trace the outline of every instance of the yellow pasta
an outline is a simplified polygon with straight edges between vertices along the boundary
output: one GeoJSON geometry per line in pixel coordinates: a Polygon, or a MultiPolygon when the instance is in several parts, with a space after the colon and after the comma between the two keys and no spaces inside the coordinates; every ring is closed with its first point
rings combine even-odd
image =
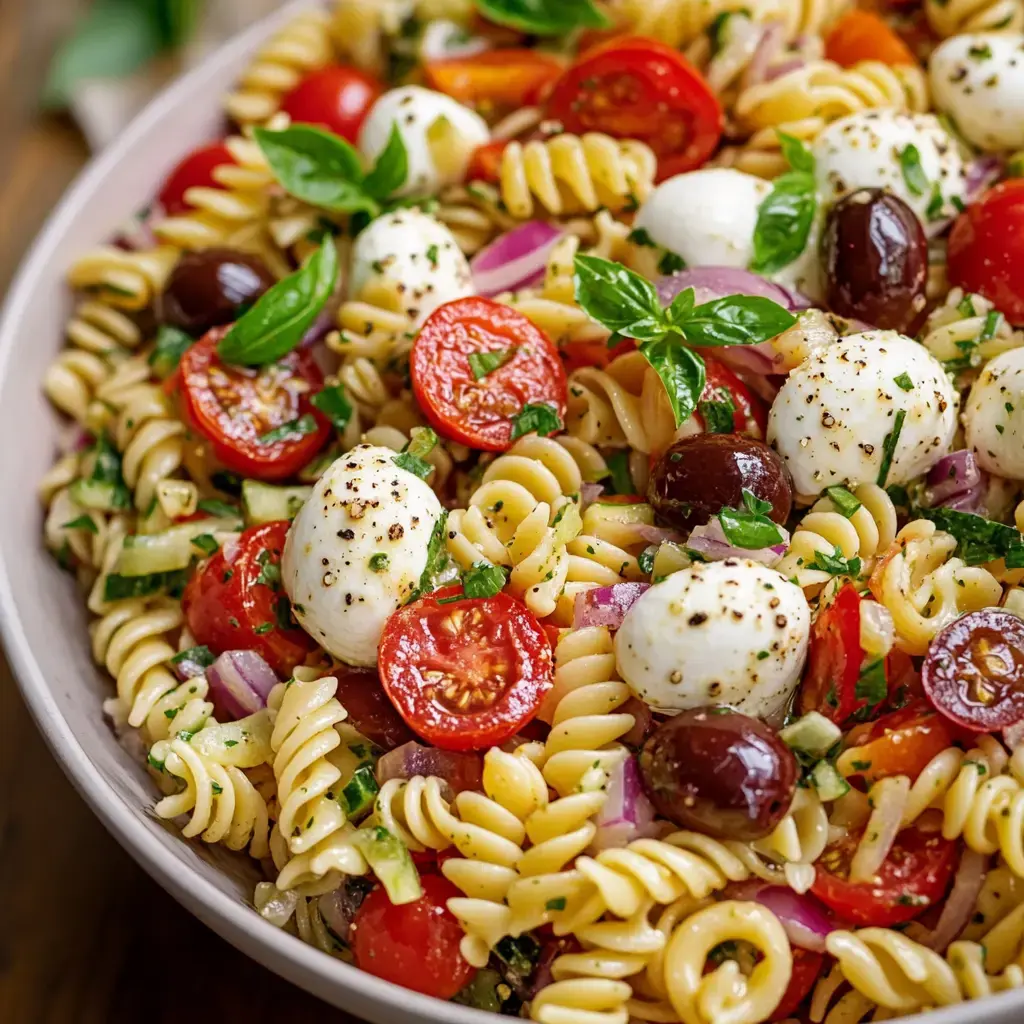
{"type": "Polygon", "coordinates": [[[944,0],[925,0],[924,9],[929,25],[937,35],[943,38],[963,33],[1000,31],[1009,32],[1019,32],[1024,26],[1024,5],[1018,0],[944,0]]]}
{"type": "Polygon", "coordinates": [[[97,299],[117,309],[140,310],[150,305],[161,291],[179,256],[178,248],[171,246],[162,246],[146,251],[128,251],[109,246],[99,246],[77,258],[68,270],[68,280],[71,287],[93,294],[97,299]]]}

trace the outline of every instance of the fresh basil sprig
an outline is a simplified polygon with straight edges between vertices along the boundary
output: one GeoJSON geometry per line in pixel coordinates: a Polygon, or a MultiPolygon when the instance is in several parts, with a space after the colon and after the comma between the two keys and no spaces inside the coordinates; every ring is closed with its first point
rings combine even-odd
{"type": "Polygon", "coordinates": [[[800,256],[806,247],[817,209],[817,200],[814,157],[808,147],[799,140],[778,130],[777,134],[783,154],[789,163],[792,170],[774,179],[772,190],[760,204],[753,237],[754,253],[749,269],[760,274],[774,273],[787,266],[800,256]]]}
{"type": "Polygon", "coordinates": [[[337,252],[332,238],[328,236],[300,269],[279,281],[260,297],[251,308],[238,319],[218,345],[218,354],[225,362],[250,366],[267,364],[283,357],[297,346],[334,291],[339,271],[337,252]]]}
{"type": "Polygon", "coordinates": [[[638,340],[638,348],[664,383],[678,427],[695,411],[706,382],[705,361],[687,346],[702,347],[755,344],[769,340],[795,324],[795,317],[776,303],[762,297],[733,295],[695,306],[692,287],[680,292],[667,307],[662,307],[653,284],[623,266],[585,253],[575,257],[575,298],[583,310],[618,336],[638,340]]]}
{"type": "Polygon", "coordinates": [[[771,503],[759,498],[747,488],[742,488],[743,507],[736,509],[723,509],[718,516],[722,530],[729,543],[736,547],[751,550],[766,548],[783,543],[785,539],[778,526],[767,514],[772,508],[771,503]]]}
{"type": "Polygon", "coordinates": [[[310,125],[296,125],[280,130],[254,128],[254,137],[277,180],[290,195],[319,208],[341,213],[364,213],[371,218],[381,214],[383,201],[405,182],[408,171],[407,153],[398,127],[394,123],[387,143],[370,172],[364,172],[359,152],[348,142],[336,135],[310,125]]]}
{"type": "Polygon", "coordinates": [[[608,18],[589,0],[476,0],[476,6],[483,15],[491,21],[533,35],[562,35],[576,28],[605,28],[609,26],[608,18]]]}

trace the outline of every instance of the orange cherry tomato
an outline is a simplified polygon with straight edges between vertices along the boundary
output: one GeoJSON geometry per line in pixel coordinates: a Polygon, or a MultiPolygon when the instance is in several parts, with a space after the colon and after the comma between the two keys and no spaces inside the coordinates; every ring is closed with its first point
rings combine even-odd
{"type": "Polygon", "coordinates": [[[825,57],[847,68],[863,61],[877,61],[890,65],[903,65],[917,63],[910,49],[882,17],[872,12],[854,8],[837,21],[825,37],[825,57]]]}
{"type": "Polygon", "coordinates": [[[914,781],[933,758],[952,745],[955,737],[943,718],[922,701],[917,701],[903,709],[886,714],[872,722],[856,726],[846,737],[846,748],[859,747],[858,764],[862,766],[857,772],[866,782],[871,783],[888,776],[905,775],[914,781]]]}
{"type": "Polygon", "coordinates": [[[503,153],[507,144],[507,140],[497,140],[485,144],[474,150],[467,168],[466,181],[481,181],[497,184],[500,180],[500,170],[503,153]]]}
{"type": "Polygon", "coordinates": [[[560,76],[564,68],[563,63],[553,56],[535,50],[523,49],[502,49],[469,56],[430,62],[424,68],[427,85],[467,105],[506,109],[514,109],[542,102],[551,86],[560,76]]]}

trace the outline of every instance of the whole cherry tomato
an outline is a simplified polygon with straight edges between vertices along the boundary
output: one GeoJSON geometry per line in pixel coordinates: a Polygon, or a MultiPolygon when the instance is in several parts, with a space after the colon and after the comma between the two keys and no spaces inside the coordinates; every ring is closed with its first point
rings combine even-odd
{"type": "Polygon", "coordinates": [[[281,109],[295,122],[323,127],[355,145],[364,120],[370,109],[383,92],[383,85],[370,75],[353,67],[333,65],[311,72],[282,99],[281,109]]]}
{"type": "Polygon", "coordinates": [[[227,164],[234,164],[235,160],[222,139],[199,147],[184,157],[169,174],[160,188],[158,199],[166,215],[175,216],[192,208],[185,199],[186,190],[194,187],[223,188],[213,177],[213,172],[217,167],[227,164]]]}

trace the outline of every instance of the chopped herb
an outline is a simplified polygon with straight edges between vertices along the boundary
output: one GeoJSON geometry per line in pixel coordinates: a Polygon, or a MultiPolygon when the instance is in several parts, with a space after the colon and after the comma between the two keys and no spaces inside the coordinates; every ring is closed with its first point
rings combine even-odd
{"type": "Polygon", "coordinates": [[[886,488],[886,493],[896,506],[905,508],[909,507],[910,503],[909,493],[905,487],[901,485],[891,485],[886,488]]]}
{"type": "Polygon", "coordinates": [[[547,436],[563,428],[563,424],[556,408],[548,404],[538,404],[526,403],[522,409],[512,420],[512,428],[511,439],[513,440],[530,433],[536,433],[540,436],[547,436]]]}
{"type": "Polygon", "coordinates": [[[113,573],[108,575],[104,581],[103,595],[105,601],[114,601],[154,596],[158,594],[167,594],[173,597],[181,595],[189,578],[191,569],[183,569],[131,577],[113,573]]]}
{"type": "Polygon", "coordinates": [[[857,772],[865,772],[871,768],[872,763],[871,761],[855,760],[851,764],[852,768],[857,772]]]}
{"type": "Polygon", "coordinates": [[[197,505],[197,510],[215,517],[239,517],[240,513],[238,508],[220,500],[216,499],[201,499],[197,505]]]}
{"type": "Polygon", "coordinates": [[[606,463],[611,479],[612,493],[621,495],[633,493],[634,489],[628,465],[628,455],[623,449],[613,453],[606,458],[606,463]]]}
{"type": "Polygon", "coordinates": [[[278,627],[284,630],[295,628],[292,619],[291,606],[290,601],[287,595],[281,594],[277,599],[274,606],[275,615],[278,627]]]}
{"type": "Polygon", "coordinates": [[[816,552],[813,560],[807,565],[808,569],[826,572],[833,576],[849,576],[855,578],[859,576],[861,569],[861,560],[857,556],[848,560],[838,553],[838,550],[830,555],[820,551],[816,552]]]}
{"type": "Polygon", "coordinates": [[[646,247],[655,248],[656,244],[648,232],[645,228],[639,227],[632,230],[627,237],[627,241],[639,246],[646,247]]]}
{"type": "Polygon", "coordinates": [[[336,430],[343,430],[350,420],[353,410],[352,406],[347,398],[344,388],[341,384],[327,386],[311,398],[311,403],[330,420],[336,430]]]}
{"type": "Polygon", "coordinates": [[[896,412],[893,429],[887,434],[883,443],[883,456],[877,480],[877,485],[884,488],[886,484],[893,460],[906,415],[906,411],[901,409],[896,412]]]}
{"type": "Polygon", "coordinates": [[[698,402],[698,411],[704,420],[706,433],[735,433],[735,405],[729,395],[725,392],[723,401],[716,400],[702,401],[698,402]]]}
{"type": "Polygon", "coordinates": [[[263,622],[254,628],[253,631],[256,635],[263,635],[273,630],[275,626],[270,622],[263,622]]]}
{"type": "Polygon", "coordinates": [[[269,549],[263,549],[257,556],[257,562],[260,566],[260,571],[254,584],[262,584],[275,589],[281,580],[280,568],[278,563],[272,561],[272,554],[269,549]]]}
{"type": "Polygon", "coordinates": [[[163,323],[158,328],[153,350],[148,359],[149,364],[159,377],[166,380],[177,370],[181,358],[194,342],[193,338],[182,330],[163,323]]]}
{"type": "Polygon", "coordinates": [[[662,275],[670,275],[686,268],[686,261],[679,255],[669,250],[665,250],[659,260],[657,267],[658,273],[662,275]]]}
{"type": "Polygon", "coordinates": [[[475,379],[480,380],[488,374],[509,362],[519,350],[516,346],[506,349],[483,352],[473,352],[468,355],[468,361],[475,379]]]}
{"type": "Polygon", "coordinates": [[[197,645],[182,651],[177,654],[170,659],[170,664],[179,664],[183,662],[188,662],[196,664],[203,668],[208,667],[216,660],[215,657],[208,647],[204,645],[197,645]]]}
{"type": "Polygon", "coordinates": [[[967,293],[960,301],[957,306],[957,310],[960,315],[966,318],[971,318],[977,315],[973,300],[973,296],[967,293]]]}
{"type": "Polygon", "coordinates": [[[285,423],[259,436],[258,443],[266,445],[288,440],[314,433],[318,428],[317,421],[312,415],[307,413],[296,419],[285,423]]]}
{"type": "Polygon", "coordinates": [[[433,472],[434,466],[424,458],[431,453],[438,443],[438,436],[430,427],[414,427],[411,432],[409,441],[400,453],[394,456],[392,460],[397,466],[425,480],[433,472]]]}
{"type": "Polygon", "coordinates": [[[370,570],[376,573],[381,573],[387,571],[390,559],[386,553],[378,552],[371,556],[368,563],[370,570]]]}
{"type": "Polygon", "coordinates": [[[466,598],[486,598],[494,596],[502,590],[506,582],[506,572],[502,567],[493,565],[485,561],[478,561],[462,574],[463,590],[466,598]]]}
{"type": "Polygon", "coordinates": [[[637,556],[637,560],[640,571],[646,575],[650,575],[653,571],[655,557],[658,549],[658,545],[649,545],[637,556]]]}
{"type": "Polygon", "coordinates": [[[832,503],[836,511],[849,520],[862,506],[861,501],[848,489],[839,485],[827,487],[825,493],[832,503]]]}
{"type": "Polygon", "coordinates": [[[893,379],[895,384],[902,390],[906,392],[912,391],[915,385],[913,381],[905,371],[893,379]]]}
{"type": "Polygon", "coordinates": [[[431,264],[432,267],[437,268],[439,257],[439,249],[436,243],[428,246],[425,254],[427,259],[431,264]]]}
{"type": "Polygon", "coordinates": [[[567,899],[564,897],[559,897],[548,900],[545,905],[545,909],[549,911],[560,911],[565,909],[567,904],[567,899]]]}
{"type": "Polygon", "coordinates": [[[225,740],[224,743],[225,747],[231,748],[237,745],[238,741],[234,740],[225,740]]]}
{"type": "Polygon", "coordinates": [[[978,43],[970,46],[967,51],[968,56],[977,61],[983,61],[992,58],[993,54],[991,47],[988,43],[978,43]]]}
{"type": "Polygon", "coordinates": [[[92,518],[88,514],[84,514],[63,524],[61,529],[83,529],[93,534],[98,534],[98,527],[92,518]]]}
{"type": "Polygon", "coordinates": [[[997,310],[991,310],[986,315],[983,327],[979,338],[979,342],[983,342],[991,340],[995,337],[1002,320],[1002,314],[997,310]]]}
{"type": "Polygon", "coordinates": [[[213,554],[218,550],[220,546],[213,534],[205,533],[192,538],[191,544],[208,557],[213,554]]]}
{"type": "Polygon", "coordinates": [[[724,509],[717,515],[727,541],[735,546],[746,549],[760,549],[783,543],[784,538],[777,524],[766,515],[772,508],[771,503],[760,499],[747,488],[742,488],[743,507],[736,509],[724,509]]]}
{"type": "Polygon", "coordinates": [[[917,514],[932,521],[942,530],[952,535],[958,541],[956,554],[969,565],[976,565],[1003,557],[1008,569],[1024,568],[1024,536],[1013,527],[994,522],[976,514],[941,507],[916,509],[917,514]]]}
{"type": "Polygon", "coordinates": [[[884,701],[887,695],[887,686],[885,672],[885,658],[880,658],[869,662],[862,667],[855,689],[855,697],[859,700],[865,700],[867,704],[873,707],[884,701]]]}
{"type": "Polygon", "coordinates": [[[919,151],[915,145],[909,144],[899,152],[900,165],[904,181],[909,191],[915,196],[925,195],[929,188],[929,180],[925,174],[922,166],[919,151]]]}

